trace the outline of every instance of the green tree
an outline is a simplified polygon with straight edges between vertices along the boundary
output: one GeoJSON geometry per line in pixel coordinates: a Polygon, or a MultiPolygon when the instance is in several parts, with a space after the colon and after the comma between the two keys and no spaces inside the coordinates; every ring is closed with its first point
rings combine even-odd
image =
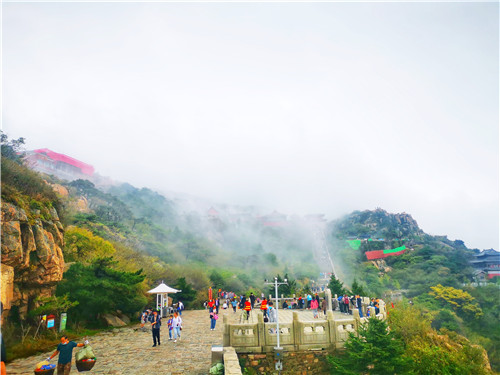
{"type": "Polygon", "coordinates": [[[345,352],[341,355],[336,357],[328,356],[332,374],[379,374],[383,375],[390,374],[399,374],[408,373],[408,368],[410,361],[404,354],[404,343],[399,339],[389,330],[386,322],[373,317],[365,323],[360,325],[357,331],[357,334],[349,333],[349,337],[345,343],[345,352]]]}
{"type": "Polygon", "coordinates": [[[144,306],[147,301],[142,289],[142,283],[145,277],[140,270],[133,272],[125,272],[114,269],[115,262],[110,257],[96,259],[88,266],[78,263],[73,264],[64,274],[63,280],[57,285],[56,295],[61,296],[68,295],[69,300],[79,302],[78,306],[70,309],[70,314],[78,320],[84,320],[94,325],[99,314],[109,313],[118,310],[128,314],[134,314],[144,306]]]}
{"type": "Polygon", "coordinates": [[[182,277],[178,279],[176,285],[175,283],[175,288],[181,290],[181,292],[175,294],[175,296],[178,301],[182,301],[186,306],[196,298],[196,291],[192,288],[191,284],[187,283],[185,277],[182,277]]]}
{"type": "Polygon", "coordinates": [[[365,296],[367,295],[366,292],[361,284],[358,283],[356,279],[354,279],[352,286],[352,293],[355,295],[365,296]]]}
{"type": "Polygon", "coordinates": [[[342,282],[338,279],[332,273],[331,277],[328,287],[331,291],[332,295],[337,294],[337,295],[341,295],[345,294],[345,289],[342,282]]]}
{"type": "Polygon", "coordinates": [[[219,271],[213,270],[209,277],[212,284],[212,288],[213,288],[215,292],[220,288],[223,288],[224,286],[224,280],[223,276],[218,272],[219,271]]]}

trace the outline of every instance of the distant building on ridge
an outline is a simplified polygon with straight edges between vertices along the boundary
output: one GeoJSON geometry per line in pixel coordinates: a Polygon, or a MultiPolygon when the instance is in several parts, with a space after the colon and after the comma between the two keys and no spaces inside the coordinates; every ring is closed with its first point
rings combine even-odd
{"type": "Polygon", "coordinates": [[[487,279],[492,279],[493,277],[500,276],[500,252],[496,251],[493,248],[488,250],[484,250],[479,253],[474,254],[474,259],[470,262],[474,269],[474,273],[478,280],[479,281],[483,281],[487,279]]]}
{"type": "Polygon", "coordinates": [[[27,165],[34,170],[68,180],[83,179],[90,179],[94,174],[94,167],[90,165],[66,155],[55,152],[45,148],[27,152],[24,160],[27,165]]]}

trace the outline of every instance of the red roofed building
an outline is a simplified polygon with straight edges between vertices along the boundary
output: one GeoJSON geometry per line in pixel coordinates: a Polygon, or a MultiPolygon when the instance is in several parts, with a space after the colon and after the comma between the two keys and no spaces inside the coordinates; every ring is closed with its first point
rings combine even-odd
{"type": "Polygon", "coordinates": [[[276,227],[288,225],[287,220],[287,216],[276,211],[275,211],[270,214],[263,216],[259,218],[263,225],[266,226],[276,227]]]}
{"type": "Polygon", "coordinates": [[[48,174],[54,175],[58,177],[71,180],[81,178],[87,178],[93,176],[94,172],[94,167],[64,154],[57,153],[45,148],[31,151],[26,153],[25,162],[33,169],[48,174]]]}

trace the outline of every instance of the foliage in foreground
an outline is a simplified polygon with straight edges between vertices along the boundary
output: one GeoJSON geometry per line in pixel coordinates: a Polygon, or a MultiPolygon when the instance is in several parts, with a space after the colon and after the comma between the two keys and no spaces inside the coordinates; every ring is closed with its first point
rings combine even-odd
{"type": "Polygon", "coordinates": [[[349,332],[349,337],[345,344],[345,351],[343,355],[336,357],[329,356],[328,360],[331,365],[331,374],[383,374],[406,373],[410,361],[404,354],[404,347],[401,339],[396,338],[393,332],[388,330],[388,326],[386,322],[373,317],[366,324],[360,325],[357,331],[358,336],[349,332]]]}
{"type": "Polygon", "coordinates": [[[446,374],[451,375],[479,375],[492,373],[487,358],[485,351],[482,347],[473,344],[462,336],[444,329],[437,331],[431,328],[431,319],[419,309],[408,305],[404,305],[390,311],[389,320],[390,328],[386,322],[373,318],[369,319],[367,323],[360,326],[356,335],[351,333],[345,344],[345,352],[338,356],[328,358],[332,374],[411,374],[434,375],[446,374]]]}
{"type": "Polygon", "coordinates": [[[148,302],[142,293],[141,284],[145,277],[140,270],[136,272],[123,272],[113,268],[115,262],[110,258],[102,258],[94,261],[91,265],[87,266],[80,263],[75,263],[65,272],[63,281],[58,284],[56,291],[57,295],[68,295],[69,300],[78,301],[79,305],[70,309],[70,315],[77,319],[86,321],[91,325],[96,325],[98,315],[119,310],[127,314],[136,313],[148,302]]]}

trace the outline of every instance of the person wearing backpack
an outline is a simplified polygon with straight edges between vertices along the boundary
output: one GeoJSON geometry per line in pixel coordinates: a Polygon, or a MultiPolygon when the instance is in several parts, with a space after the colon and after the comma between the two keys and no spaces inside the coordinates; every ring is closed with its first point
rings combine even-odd
{"type": "Polygon", "coordinates": [[[157,310],[154,310],[153,313],[151,320],[152,333],[153,339],[153,343],[154,343],[153,347],[157,347],[157,342],[159,347],[161,345],[160,340],[160,336],[161,318],[159,315],[157,310]]]}
{"type": "Polygon", "coordinates": [[[349,305],[350,301],[348,296],[346,295],[348,294],[345,294],[343,299],[344,307],[344,313],[349,314],[350,312],[349,305]]]}

